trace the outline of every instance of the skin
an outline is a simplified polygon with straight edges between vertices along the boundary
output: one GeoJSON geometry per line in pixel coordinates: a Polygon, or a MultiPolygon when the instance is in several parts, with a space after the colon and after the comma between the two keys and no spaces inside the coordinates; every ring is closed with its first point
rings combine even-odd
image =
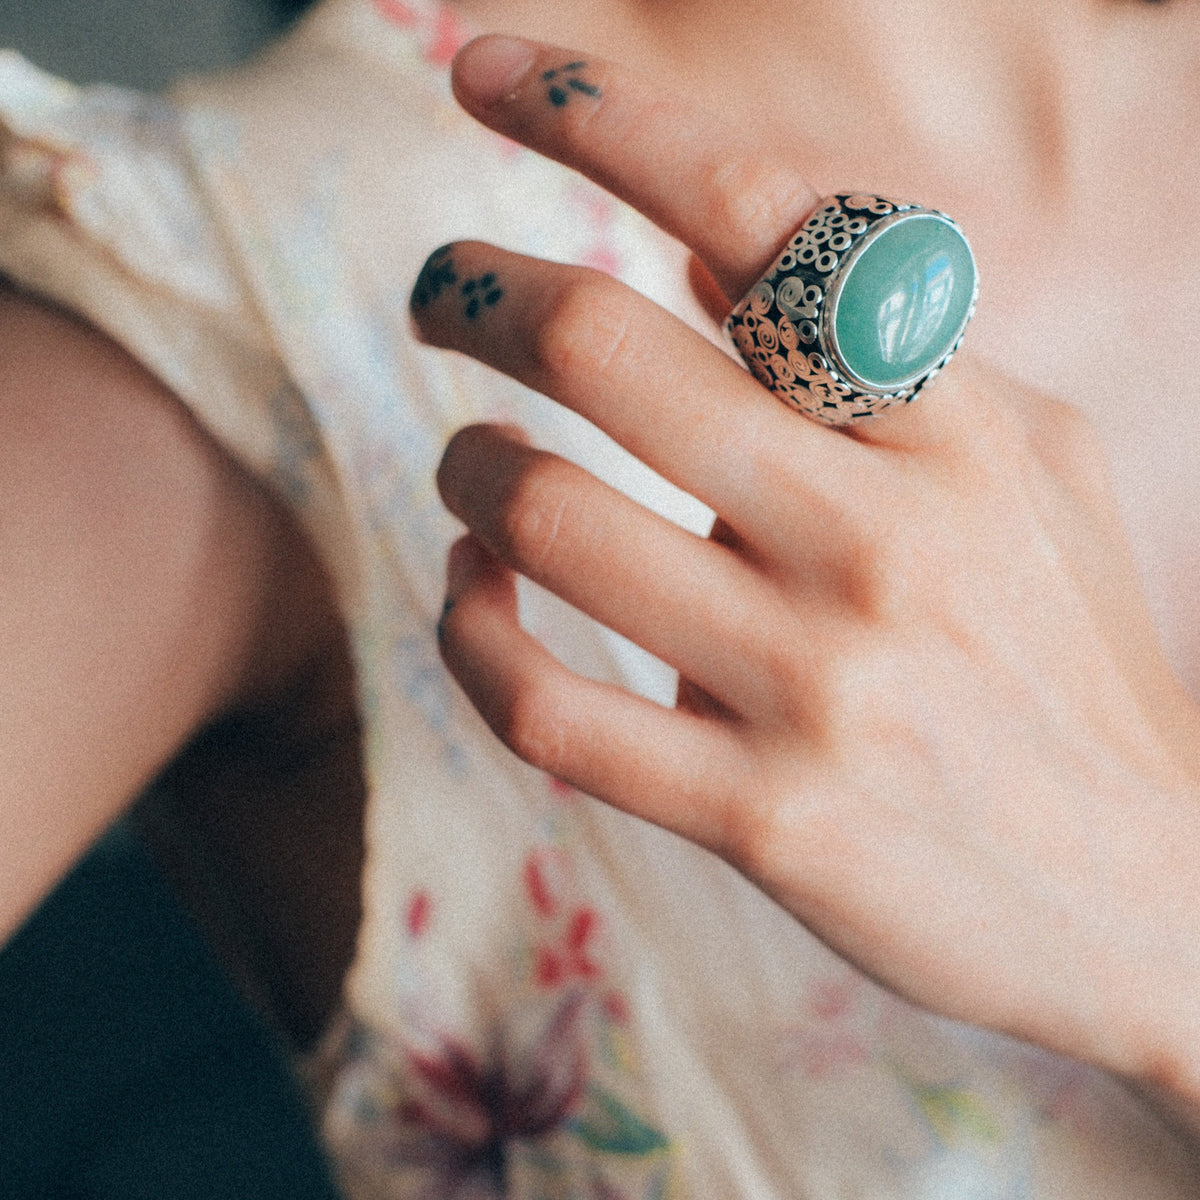
{"type": "MultiPolygon", "coordinates": [[[[714,538],[696,540],[509,429],[469,427],[450,443],[438,477],[444,500],[471,530],[453,553],[441,645],[448,666],[497,734],[521,757],[603,799],[700,842],[726,858],[832,946],[895,990],[941,1013],[1020,1036],[1166,1093],[1193,1119],[1200,1090],[1194,981],[1200,968],[1200,870],[1189,848],[1200,831],[1199,713],[1158,651],[1095,435],[1075,410],[972,362],[957,362],[916,406],[845,433],[798,420],[707,341],[610,278],[463,242],[438,259],[460,277],[495,274],[505,297],[492,311],[467,320],[453,287],[413,305],[421,337],[480,359],[574,409],[719,514],[714,538]],[[670,711],[567,671],[518,626],[514,571],[528,576],[680,670],[681,703],[670,711]]],[[[758,225],[728,221],[743,174],[720,166],[754,154],[694,108],[666,101],[651,83],[592,59],[585,77],[601,94],[585,103],[546,106],[544,73],[571,52],[542,49],[511,79],[489,57],[499,43],[484,40],[458,58],[458,98],[483,122],[589,174],[650,215],[694,250],[729,299],[742,294],[819,196],[791,164],[774,163],[768,189],[793,205],[760,208],[758,225]]]]}
{"type": "MultiPolygon", "coordinates": [[[[505,298],[473,321],[430,304],[418,316],[423,337],[485,359],[579,409],[722,514],[713,542],[680,537],[507,431],[471,429],[453,441],[439,479],[448,503],[474,532],[453,554],[444,655],[465,689],[514,749],[608,799],[715,847],[858,964],[914,999],[1086,1059],[1169,1098],[1187,1121],[1199,1095],[1196,927],[1197,715],[1176,675],[1197,682],[1195,587],[1170,588],[1195,554],[1173,517],[1198,510],[1194,470],[1176,470],[1180,423],[1130,421],[1129,407],[1175,393],[1194,357],[1188,302],[1200,278],[1200,240],[1189,235],[1196,105],[1194,7],[1080,0],[809,4],[801,37],[781,39],[778,3],[665,0],[578,5],[460,0],[476,28],[555,35],[554,67],[583,56],[600,95],[565,104],[486,101],[460,62],[458,92],[479,118],[587,172],[646,211],[698,254],[698,284],[716,310],[753,280],[818,195],[850,183],[948,208],[972,234],[989,294],[962,360],[917,407],[851,439],[796,419],[703,341],[609,282],[471,244],[455,249],[467,274],[497,273],[505,298]],[[667,714],[567,677],[515,628],[511,568],[540,579],[682,668],[681,710],[667,714]],[[793,491],[824,507],[824,527],[764,519],[765,498],[793,491]],[[656,328],[700,374],[662,379],[636,334],[656,328]],[[1133,522],[1142,577],[1159,585],[1148,614],[1119,518],[1133,522]],[[643,559],[671,565],[653,584],[605,569],[643,559]],[[671,607],[683,585],[708,598],[702,626],[671,607]],[[1139,285],[1174,304],[1114,305],[1139,285]],[[1136,240],[1126,236],[1129,212],[1155,214],[1136,240]],[[1150,500],[1138,490],[1148,462],[1161,489],[1150,500]],[[704,394],[703,414],[669,401],[704,394]],[[620,56],[644,81],[603,64],[620,56]],[[604,378],[604,401],[581,384],[604,378]]],[[[95,834],[189,743],[158,840],[207,848],[179,858],[199,897],[226,890],[255,922],[229,949],[251,989],[300,1038],[329,1012],[354,929],[359,784],[346,653],[328,586],[288,518],[194,427],[171,396],[98,335],[24,298],[0,303],[1,646],[15,669],[0,679],[0,937],[9,932],[95,834]],[[314,823],[277,856],[298,813],[314,823]]]]}
{"type": "Polygon", "coordinates": [[[170,779],[141,814],[164,858],[181,865],[178,874],[245,988],[300,1042],[315,1035],[338,993],[357,918],[358,806],[361,798],[348,655],[328,582],[300,531],[278,504],[213,444],[171,394],[115,344],[75,319],[7,289],[0,290],[0,656],[0,939],[4,941],[90,842],[174,759],[170,779]],[[238,919],[222,921],[218,897],[238,919]]]}
{"type": "Polygon", "coordinates": [[[1178,673],[1200,693],[1200,614],[1191,585],[1200,524],[1180,515],[1200,511],[1200,486],[1185,449],[1200,437],[1186,383],[1194,375],[1194,327],[1200,264],[1190,200],[1200,185],[1194,133],[1200,114],[1200,8],[1186,0],[1151,5],[1135,0],[978,0],[952,6],[939,0],[808,2],[794,6],[796,37],[783,37],[779,4],[762,0],[660,0],[570,6],[531,0],[458,0],[477,27],[546,40],[621,63],[737,127],[739,196],[751,211],[730,213],[729,220],[753,229],[756,207],[789,202],[773,194],[768,164],[783,161],[795,167],[821,196],[848,187],[908,198],[947,210],[967,229],[981,266],[984,295],[970,335],[971,350],[1002,370],[1079,408],[1097,425],[1159,629],[1178,673]],[[1152,421],[1130,419],[1145,406],[1156,414],[1152,421]],[[1128,223],[1148,214],[1133,238],[1128,223]]]}

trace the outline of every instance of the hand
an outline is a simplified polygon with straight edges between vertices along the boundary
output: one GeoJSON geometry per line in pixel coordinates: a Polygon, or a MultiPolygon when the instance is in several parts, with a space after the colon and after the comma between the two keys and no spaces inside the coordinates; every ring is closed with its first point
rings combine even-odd
{"type": "MultiPolygon", "coordinates": [[[[719,514],[713,539],[696,539],[507,428],[469,427],[450,442],[438,477],[444,500],[471,530],[453,552],[442,649],[448,666],[490,725],[520,756],[617,806],[677,831],[727,858],[837,950],[902,994],[945,1014],[1015,1034],[1132,1077],[1200,1095],[1196,1054],[1200,971],[1200,785],[1194,751],[1200,722],[1158,651],[1091,431],[1075,411],[961,359],[911,408],[844,434],[799,419],[699,334],[608,277],[462,242],[433,256],[414,293],[414,317],[425,340],[473,355],[574,409],[719,514]],[[523,573],[679,669],[681,704],[673,711],[571,674],[518,626],[513,571],[523,573]],[[489,277],[484,304],[468,317],[447,280],[489,277]]],[[[541,72],[572,60],[566,52],[540,49],[518,77],[484,94],[486,40],[463,52],[455,71],[460,100],[487,124],[585,172],[648,214],[697,253],[727,298],[742,294],[818,199],[797,170],[604,63],[579,68],[579,103],[549,105],[541,72]]]]}

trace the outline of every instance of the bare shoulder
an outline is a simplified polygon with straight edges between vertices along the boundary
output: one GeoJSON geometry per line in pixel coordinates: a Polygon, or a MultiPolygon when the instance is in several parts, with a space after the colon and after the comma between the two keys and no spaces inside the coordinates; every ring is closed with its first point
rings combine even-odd
{"type": "Polygon", "coordinates": [[[74,317],[5,285],[0,292],[0,828],[0,942],[86,846],[207,721],[255,693],[267,694],[298,669],[330,620],[319,571],[294,525],[271,497],[211,441],[167,388],[111,339],[74,317]],[[280,622],[280,595],[291,597],[298,617],[280,622]]]}

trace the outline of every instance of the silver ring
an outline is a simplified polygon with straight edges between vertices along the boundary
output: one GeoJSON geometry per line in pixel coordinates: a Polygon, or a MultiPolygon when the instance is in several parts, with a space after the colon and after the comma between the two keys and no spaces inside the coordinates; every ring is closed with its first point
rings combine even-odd
{"type": "Polygon", "coordinates": [[[731,312],[725,327],[742,358],[761,383],[804,414],[831,425],[846,425],[910,401],[945,367],[959,347],[978,300],[978,271],[968,242],[955,222],[936,210],[861,194],[846,194],[825,199],[791,239],[766,273],[731,312]]]}

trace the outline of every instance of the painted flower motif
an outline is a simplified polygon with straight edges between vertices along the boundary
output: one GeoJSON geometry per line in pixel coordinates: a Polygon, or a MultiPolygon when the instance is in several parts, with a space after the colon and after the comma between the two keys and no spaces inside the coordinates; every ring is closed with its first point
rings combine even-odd
{"type": "Polygon", "coordinates": [[[418,30],[423,44],[422,53],[427,62],[438,67],[448,67],[458,50],[469,40],[470,34],[462,21],[453,10],[441,6],[415,5],[399,0],[372,0],[375,11],[385,22],[402,28],[418,30]]]}
{"type": "Polygon", "coordinates": [[[872,1033],[869,1023],[865,1024],[859,1001],[863,982],[855,974],[847,974],[814,981],[806,999],[803,1011],[803,1020],[786,1031],[783,1043],[784,1061],[801,1070],[813,1081],[823,1081],[867,1065],[870,1061],[869,1041],[872,1033]]]}
{"type": "Polygon", "coordinates": [[[423,1180],[420,1190],[403,1194],[424,1200],[489,1200],[507,1195],[508,1159],[515,1142],[539,1140],[567,1127],[585,1099],[589,1061],[583,1025],[586,998],[577,990],[566,995],[530,1043],[518,1049],[508,1045],[485,1057],[448,1036],[433,1036],[428,1047],[400,1046],[392,1068],[378,1054],[365,1051],[342,1073],[340,1102],[352,1112],[352,1122],[333,1138],[339,1155],[411,1183],[415,1173],[423,1180]]]}
{"type": "Polygon", "coordinates": [[[374,0],[375,9],[384,19],[401,27],[409,27],[415,25],[418,19],[416,12],[408,5],[399,0],[374,0]]]}
{"type": "Polygon", "coordinates": [[[590,982],[601,977],[602,969],[594,956],[594,944],[600,929],[600,919],[594,910],[584,907],[576,910],[571,914],[561,937],[557,943],[537,945],[534,952],[534,979],[541,988],[552,988],[574,980],[590,982]]]}
{"type": "Polygon", "coordinates": [[[559,849],[549,845],[533,850],[524,863],[523,879],[527,900],[545,931],[532,948],[532,977],[539,990],[550,990],[575,983],[596,984],[604,976],[603,959],[604,930],[601,915],[590,905],[570,901],[573,884],[568,857],[559,849]]]}
{"type": "Polygon", "coordinates": [[[403,1034],[390,1036],[358,1026],[331,1051],[330,1076],[334,1081],[326,1109],[325,1134],[347,1192],[385,1200],[489,1200],[516,1195],[572,1196],[575,1200],[665,1200],[674,1186],[676,1163],[670,1140],[641,1111],[639,1073],[628,1002],[607,977],[607,934],[602,916],[580,891],[567,847],[549,838],[528,850],[518,879],[533,923],[512,961],[526,964],[520,999],[496,1014],[483,1041],[456,1036],[434,1015],[437,1005],[421,983],[420,959],[441,922],[435,892],[418,883],[396,910],[397,924],[410,949],[403,1034]]]}
{"type": "Polygon", "coordinates": [[[581,988],[566,991],[532,1038],[518,1044],[516,1037],[486,1056],[443,1034],[429,1036],[421,1047],[384,1040],[358,1028],[348,1036],[334,1094],[327,1112],[326,1135],[352,1195],[356,1179],[373,1180],[371,1194],[406,1200],[496,1200],[513,1194],[514,1180],[534,1162],[550,1181],[573,1179],[580,1149],[588,1156],[580,1200],[628,1200],[666,1196],[671,1170],[670,1142],[597,1077],[604,1072],[589,1053],[588,1014],[592,1010],[602,1027],[615,1019],[604,1004],[594,1008],[581,988]],[[621,1191],[636,1178],[634,1192],[621,1191]]]}

